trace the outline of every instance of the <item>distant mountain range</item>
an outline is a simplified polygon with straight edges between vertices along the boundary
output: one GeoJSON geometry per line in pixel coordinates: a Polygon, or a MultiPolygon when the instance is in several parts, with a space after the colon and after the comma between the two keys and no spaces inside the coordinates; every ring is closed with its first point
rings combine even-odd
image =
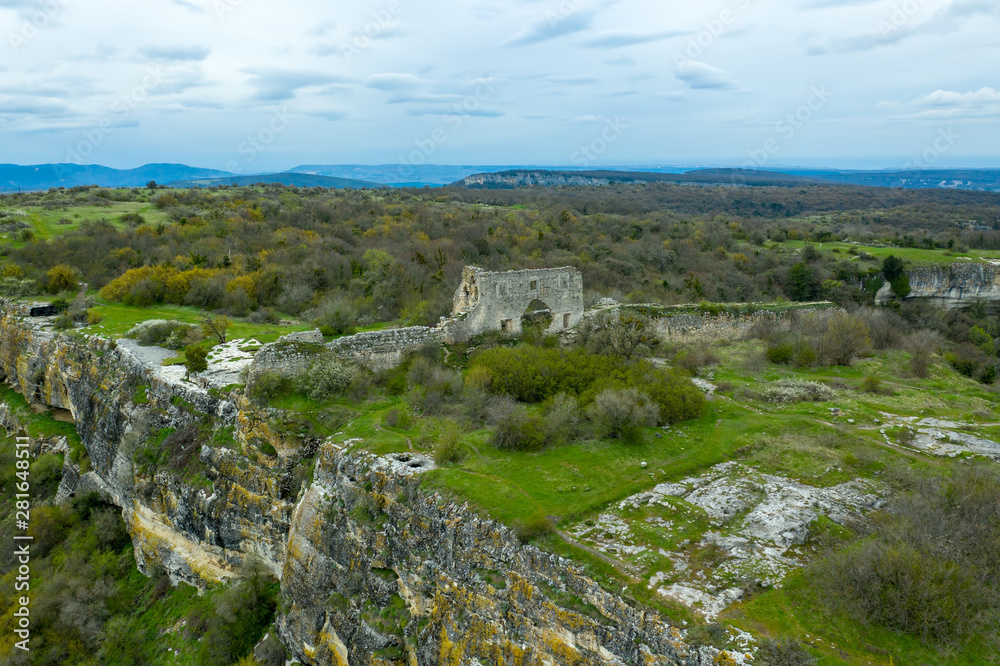
{"type": "Polygon", "coordinates": [[[230,176],[189,180],[180,180],[167,183],[170,187],[184,188],[208,187],[226,185],[245,186],[260,183],[285,185],[303,187],[315,187],[345,189],[380,188],[385,186],[380,183],[353,179],[292,172],[283,172],[274,174],[239,176],[230,176]]]}
{"type": "Polygon", "coordinates": [[[454,183],[456,187],[498,189],[531,186],[605,185],[619,183],[662,182],[697,185],[759,186],[846,185],[914,189],[955,189],[1000,192],[1000,170],[955,170],[891,172],[802,170],[780,171],[736,169],[702,169],[679,173],[612,170],[587,171],[531,169],[515,169],[488,173],[474,174],[454,183]]]}
{"type": "Polygon", "coordinates": [[[428,165],[302,165],[281,173],[244,175],[177,164],[149,164],[133,169],[121,170],[95,165],[56,164],[30,165],[0,164],[0,192],[30,191],[85,185],[108,187],[141,187],[151,181],[176,187],[204,187],[220,185],[245,185],[261,182],[310,187],[345,188],[455,186],[474,188],[483,188],[649,182],[669,182],[681,184],[764,185],[789,186],[809,184],[838,184],[915,189],[938,188],[1000,192],[1000,169],[962,169],[911,171],[857,171],[810,169],[779,169],[755,170],[733,169],[686,169],[675,167],[620,167],[597,170],[567,167],[428,165]]]}

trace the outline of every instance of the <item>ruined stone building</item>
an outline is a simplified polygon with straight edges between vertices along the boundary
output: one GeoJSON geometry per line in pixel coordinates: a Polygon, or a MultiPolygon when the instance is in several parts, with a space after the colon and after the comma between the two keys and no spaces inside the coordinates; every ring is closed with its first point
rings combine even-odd
{"type": "Polygon", "coordinates": [[[574,267],[500,272],[490,272],[474,266],[464,268],[462,280],[454,299],[453,319],[448,326],[448,338],[459,340],[488,331],[499,330],[512,335],[521,332],[521,317],[530,311],[547,310],[552,317],[547,333],[556,333],[573,327],[582,319],[584,310],[582,274],[574,267]]]}

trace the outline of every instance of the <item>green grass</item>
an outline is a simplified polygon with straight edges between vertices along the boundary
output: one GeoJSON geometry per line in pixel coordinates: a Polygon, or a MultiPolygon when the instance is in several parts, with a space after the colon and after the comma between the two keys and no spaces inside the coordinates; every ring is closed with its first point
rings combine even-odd
{"type": "Polygon", "coordinates": [[[821,253],[829,253],[839,250],[836,256],[843,260],[849,256],[848,251],[852,249],[872,255],[880,261],[891,255],[900,259],[915,267],[947,265],[954,263],[980,263],[990,259],[1000,259],[1000,251],[972,249],[961,253],[951,250],[939,249],[889,247],[878,247],[860,244],[840,242],[831,242],[817,243],[800,241],[768,242],[768,247],[790,251],[803,248],[807,244],[812,246],[821,253]]]}
{"type": "MultiPolygon", "coordinates": [[[[91,310],[103,316],[100,324],[79,330],[82,334],[98,334],[110,337],[122,337],[137,324],[152,319],[161,319],[177,321],[192,324],[199,324],[200,318],[208,314],[204,311],[193,307],[167,304],[148,307],[129,306],[117,303],[112,303],[99,299],[97,303],[91,310]]],[[[294,332],[312,330],[312,326],[305,324],[282,326],[271,324],[253,324],[233,319],[233,325],[228,333],[227,340],[253,337],[262,343],[273,342],[283,335],[294,332]]]]}
{"type": "Polygon", "coordinates": [[[786,577],[781,588],[769,590],[743,603],[731,607],[724,617],[726,621],[758,635],[775,638],[792,636],[805,641],[812,651],[821,657],[819,664],[871,664],[898,666],[905,664],[925,664],[932,666],[951,664],[964,664],[973,665],[995,663],[991,658],[982,656],[981,646],[972,645],[961,646],[955,654],[943,655],[936,649],[924,645],[915,637],[875,626],[864,626],[841,614],[828,611],[820,589],[810,584],[806,573],[798,572],[786,577]]]}
{"type": "MultiPolygon", "coordinates": [[[[21,208],[30,214],[28,218],[15,218],[29,223],[36,240],[43,241],[57,237],[80,227],[83,222],[88,221],[107,220],[120,229],[126,226],[117,220],[122,215],[128,213],[139,213],[150,226],[169,223],[169,216],[146,202],[119,202],[108,200],[107,205],[89,206],[72,205],[68,200],[66,207],[48,208],[28,206],[21,208]]],[[[20,231],[4,235],[13,247],[21,247],[26,244],[20,237],[20,231]]]]}

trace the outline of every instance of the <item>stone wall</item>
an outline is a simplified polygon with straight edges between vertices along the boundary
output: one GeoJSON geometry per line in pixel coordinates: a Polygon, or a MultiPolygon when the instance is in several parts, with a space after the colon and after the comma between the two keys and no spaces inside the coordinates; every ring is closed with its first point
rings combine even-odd
{"type": "Polygon", "coordinates": [[[717,313],[686,314],[656,317],[653,321],[654,328],[663,342],[688,344],[697,343],[708,343],[724,340],[735,341],[745,339],[756,325],[767,323],[786,331],[797,317],[828,317],[831,313],[841,311],[830,303],[818,303],[813,307],[806,307],[780,311],[761,310],[747,313],[717,313]]]}
{"type": "Polygon", "coordinates": [[[342,359],[377,372],[397,366],[408,353],[415,351],[428,344],[442,343],[444,339],[444,329],[418,326],[365,332],[336,339],[326,344],[320,331],[289,334],[272,343],[262,346],[255,356],[248,373],[248,385],[252,384],[263,372],[270,372],[292,375],[304,372],[321,354],[330,353],[342,359]]]}
{"type": "MultiPolygon", "coordinates": [[[[907,272],[911,290],[906,300],[915,299],[925,299],[943,308],[952,309],[967,306],[979,301],[991,303],[1000,301],[1000,270],[997,265],[986,263],[968,263],[955,263],[945,266],[918,268],[907,272]]],[[[882,305],[894,299],[890,284],[885,283],[876,295],[876,301],[882,305]]]]}
{"type": "Polygon", "coordinates": [[[554,333],[575,327],[584,316],[583,279],[579,271],[572,267],[500,272],[490,272],[474,266],[467,266],[463,272],[462,282],[455,294],[452,319],[444,325],[449,341],[463,340],[481,333],[498,330],[514,335],[521,331],[521,318],[532,301],[539,301],[548,308],[552,316],[552,323],[547,332],[554,333]]]}

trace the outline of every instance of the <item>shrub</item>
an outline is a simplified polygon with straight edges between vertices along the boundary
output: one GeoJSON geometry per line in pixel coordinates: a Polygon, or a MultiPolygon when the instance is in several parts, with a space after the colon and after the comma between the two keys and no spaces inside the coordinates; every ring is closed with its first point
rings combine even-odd
{"type": "Polygon", "coordinates": [[[50,269],[46,274],[47,280],[47,288],[49,292],[55,294],[67,291],[75,291],[78,285],[78,280],[76,272],[72,267],[66,264],[59,264],[50,269]]]}
{"type": "Polygon", "coordinates": [[[628,389],[610,389],[598,394],[588,411],[588,415],[593,422],[599,435],[603,437],[622,440],[630,443],[641,441],[641,428],[656,424],[658,408],[649,398],[634,388],[628,389]]]}
{"type": "Polygon", "coordinates": [[[760,642],[758,651],[755,656],[755,662],[772,666],[812,666],[817,664],[817,659],[811,655],[802,643],[793,639],[785,639],[773,640],[765,638],[760,642]]]}
{"type": "Polygon", "coordinates": [[[185,348],[185,366],[187,375],[196,374],[208,370],[208,349],[202,346],[195,345],[185,348]]]}
{"type": "Polygon", "coordinates": [[[100,324],[101,321],[103,321],[103,317],[100,313],[93,310],[88,310],[86,313],[86,322],[88,326],[94,326],[100,324]]]}
{"type": "Polygon", "coordinates": [[[861,388],[863,392],[875,394],[881,393],[882,389],[882,379],[875,375],[867,375],[862,379],[861,388]]]}
{"type": "Polygon", "coordinates": [[[813,402],[820,402],[832,400],[836,395],[834,391],[825,385],[813,381],[790,379],[784,379],[773,383],[761,391],[759,398],[765,402],[780,404],[787,404],[806,401],[813,402]]]}
{"type": "Polygon", "coordinates": [[[849,366],[854,358],[869,346],[869,331],[867,326],[859,317],[845,313],[837,313],[830,321],[827,329],[820,338],[820,356],[826,364],[849,366]]]}
{"type": "Polygon", "coordinates": [[[296,390],[314,400],[319,401],[325,400],[342,393],[350,386],[356,374],[356,369],[333,356],[328,356],[315,361],[306,372],[301,373],[295,378],[294,383],[296,390]]]}
{"type": "Polygon", "coordinates": [[[441,437],[434,449],[434,459],[437,464],[441,465],[451,463],[460,463],[464,455],[464,450],[460,441],[460,436],[457,430],[448,429],[441,437]]]}
{"type": "Polygon", "coordinates": [[[341,293],[336,293],[326,297],[316,310],[313,324],[321,329],[325,335],[340,335],[353,333],[358,317],[358,312],[347,296],[341,293]]]}
{"type": "Polygon", "coordinates": [[[548,517],[536,517],[524,521],[516,520],[513,525],[514,530],[519,540],[523,543],[527,543],[533,540],[553,533],[555,527],[552,522],[548,517]]]}
{"type": "Polygon", "coordinates": [[[294,382],[292,378],[286,375],[276,372],[262,372],[255,379],[247,388],[247,393],[250,398],[256,402],[261,403],[266,403],[280,396],[290,393],[294,390],[294,382]]]}
{"type": "Polygon", "coordinates": [[[564,394],[558,394],[546,402],[544,420],[547,439],[553,443],[564,443],[568,441],[575,435],[579,420],[579,411],[577,400],[571,396],[564,394]]]}
{"type": "Polygon", "coordinates": [[[922,330],[914,333],[907,338],[905,346],[910,353],[910,362],[911,370],[916,377],[925,378],[929,376],[929,368],[933,354],[940,347],[940,339],[937,334],[927,330],[922,330]]]}
{"type": "Polygon", "coordinates": [[[529,416],[525,407],[509,399],[498,401],[490,407],[490,419],[494,426],[492,441],[493,446],[501,450],[534,451],[542,449],[546,442],[544,421],[536,416],[529,416]]]}
{"type": "Polygon", "coordinates": [[[140,345],[146,346],[163,344],[171,335],[176,330],[183,325],[180,322],[157,319],[153,319],[139,323],[126,333],[127,337],[135,338],[140,345]]]}
{"type": "Polygon", "coordinates": [[[56,330],[66,330],[74,327],[74,320],[72,316],[68,314],[61,314],[54,319],[53,326],[56,330]]]}
{"type": "Polygon", "coordinates": [[[795,353],[793,346],[789,343],[780,343],[768,347],[765,353],[767,360],[774,364],[779,365],[787,364],[791,362],[795,353]]]}
{"type": "Polygon", "coordinates": [[[386,413],[384,420],[384,424],[391,428],[408,429],[412,424],[412,419],[409,410],[405,408],[394,407],[386,413]]]}
{"type": "Polygon", "coordinates": [[[580,344],[593,354],[617,356],[629,359],[649,355],[661,341],[648,318],[640,314],[623,311],[607,311],[585,320],[579,328],[580,344]]]}

